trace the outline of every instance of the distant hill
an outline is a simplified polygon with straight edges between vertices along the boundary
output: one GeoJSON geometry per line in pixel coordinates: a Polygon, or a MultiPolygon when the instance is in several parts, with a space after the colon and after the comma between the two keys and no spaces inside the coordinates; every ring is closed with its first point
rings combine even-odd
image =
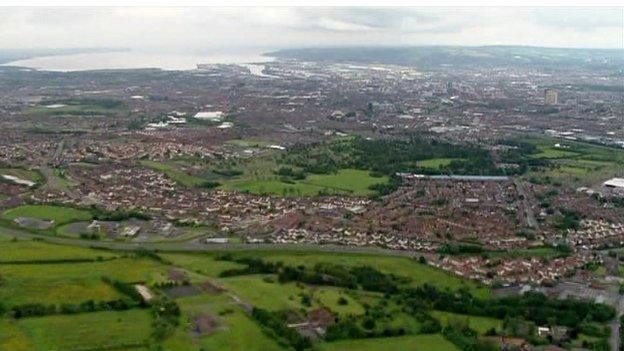
{"type": "Polygon", "coordinates": [[[322,61],[391,64],[431,68],[449,66],[503,67],[508,66],[526,66],[552,68],[582,67],[612,70],[619,70],[624,69],[624,50],[618,49],[584,49],[550,48],[519,46],[493,46],[471,47],[447,46],[421,46],[417,47],[357,47],[284,49],[266,55],[284,59],[291,59],[307,61],[322,61]]]}

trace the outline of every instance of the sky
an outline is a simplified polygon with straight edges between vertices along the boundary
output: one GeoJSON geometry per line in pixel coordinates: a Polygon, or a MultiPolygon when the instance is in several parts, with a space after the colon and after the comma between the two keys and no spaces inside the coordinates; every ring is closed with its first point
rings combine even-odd
{"type": "Polygon", "coordinates": [[[14,7],[0,9],[0,49],[116,47],[150,51],[203,53],[215,50],[226,51],[267,50],[298,47],[356,46],[464,45],[523,45],[559,47],[624,48],[624,8],[511,8],[507,7],[469,8],[298,8],[291,7],[181,8],[172,7],[160,8],[129,7],[119,8],[25,8],[14,7]]]}

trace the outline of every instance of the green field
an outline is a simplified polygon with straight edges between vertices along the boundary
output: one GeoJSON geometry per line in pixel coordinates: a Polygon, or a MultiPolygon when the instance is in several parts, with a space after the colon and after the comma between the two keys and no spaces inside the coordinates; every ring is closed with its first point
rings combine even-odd
{"type": "Polygon", "coordinates": [[[538,174],[562,181],[575,182],[575,186],[582,185],[591,185],[619,175],[624,171],[624,150],[612,147],[601,146],[583,142],[541,137],[527,137],[522,140],[532,144],[537,147],[538,152],[529,156],[532,158],[548,160],[549,165],[537,172],[531,172],[530,175],[534,175],[538,174]],[[553,146],[557,143],[567,146],[565,148],[557,148],[553,146]]]}
{"type": "Polygon", "coordinates": [[[0,263],[13,262],[44,261],[74,260],[78,259],[93,260],[100,258],[104,258],[117,257],[114,253],[104,251],[100,251],[86,248],[51,244],[34,241],[28,241],[22,240],[14,242],[4,241],[0,240],[0,252],[3,252],[0,256],[0,263]]]}
{"type": "Polygon", "coordinates": [[[191,187],[200,186],[208,181],[202,178],[190,175],[178,169],[173,165],[169,163],[146,160],[141,160],[140,163],[144,166],[161,172],[167,175],[171,179],[180,184],[187,187],[191,187]]]}
{"type": "Polygon", "coordinates": [[[484,334],[492,328],[498,331],[502,331],[502,321],[498,319],[478,316],[472,316],[453,313],[440,311],[434,311],[430,313],[444,325],[452,324],[454,323],[467,324],[472,329],[480,334],[484,334]]]}
{"type": "Polygon", "coordinates": [[[452,158],[433,158],[435,159],[430,159],[419,161],[417,162],[417,166],[420,167],[430,168],[437,169],[444,166],[448,166],[451,162],[456,161],[461,161],[464,159],[452,158]]]}
{"type": "Polygon", "coordinates": [[[487,252],[488,256],[494,258],[511,258],[534,257],[551,257],[556,256],[561,253],[552,247],[535,247],[537,248],[517,249],[501,251],[491,251],[487,252]]]}
{"type": "Polygon", "coordinates": [[[40,184],[45,180],[42,174],[35,170],[29,170],[22,168],[0,168],[0,175],[10,175],[21,179],[28,180],[40,184]]]}
{"type": "Polygon", "coordinates": [[[7,210],[3,214],[3,219],[13,220],[20,217],[30,217],[54,221],[55,225],[59,225],[70,222],[90,220],[93,216],[89,211],[76,209],[75,208],[49,205],[23,205],[18,207],[7,210]]]}
{"type": "Polygon", "coordinates": [[[428,265],[421,264],[410,258],[384,255],[351,253],[312,252],[298,251],[248,251],[237,255],[262,258],[274,262],[280,261],[287,265],[301,265],[312,266],[318,263],[331,263],[350,267],[359,266],[370,266],[382,272],[389,273],[404,277],[410,278],[414,286],[427,283],[442,288],[458,289],[464,287],[472,291],[476,296],[485,297],[489,296],[490,289],[475,282],[466,280],[428,265]]]}
{"type": "Polygon", "coordinates": [[[228,269],[243,268],[245,265],[227,261],[214,260],[214,255],[208,254],[166,253],[162,253],[158,255],[172,264],[209,277],[218,277],[221,272],[228,269]]]}
{"type": "Polygon", "coordinates": [[[56,180],[61,186],[68,187],[74,187],[78,184],[77,183],[68,177],[65,169],[55,168],[53,170],[53,175],[56,179],[56,180]]]}
{"type": "Polygon", "coordinates": [[[298,310],[305,307],[301,303],[301,294],[306,292],[306,289],[293,283],[283,284],[278,283],[275,276],[269,276],[273,282],[268,282],[264,280],[264,276],[248,275],[250,276],[239,276],[228,278],[224,278],[220,280],[225,287],[239,295],[244,300],[255,306],[270,310],[278,310],[291,309],[298,310]]]}
{"type": "Polygon", "coordinates": [[[50,304],[71,303],[82,302],[90,299],[98,301],[106,301],[120,298],[121,294],[108,284],[102,281],[102,277],[106,277],[127,282],[146,282],[150,283],[163,280],[165,275],[165,268],[153,261],[146,259],[121,258],[107,261],[42,264],[4,264],[0,266],[0,274],[3,278],[3,284],[0,290],[0,300],[9,305],[40,302],[50,304]]]}
{"type": "Polygon", "coordinates": [[[88,313],[75,315],[64,315],[22,319],[17,322],[17,326],[26,336],[33,350],[60,351],[83,350],[97,350],[128,347],[134,347],[144,345],[151,335],[151,317],[148,310],[130,310],[129,311],[88,313]]]}
{"type": "Polygon", "coordinates": [[[364,351],[395,350],[426,351],[460,351],[457,347],[445,339],[441,335],[435,334],[421,335],[397,337],[369,339],[340,341],[328,343],[320,343],[318,347],[319,351],[364,351]]]}
{"type": "Polygon", "coordinates": [[[163,342],[163,349],[167,351],[194,351],[200,349],[208,350],[255,351],[272,351],[285,350],[263,332],[227,295],[202,295],[183,298],[176,300],[182,310],[183,316],[182,326],[173,335],[163,342]],[[194,318],[199,314],[205,314],[215,316],[219,324],[212,333],[200,334],[194,331],[194,318]]]}
{"type": "Polygon", "coordinates": [[[346,291],[339,289],[327,287],[329,288],[318,288],[312,289],[312,294],[314,302],[320,306],[323,306],[340,315],[363,315],[365,311],[364,307],[346,291]],[[337,302],[342,298],[347,301],[347,305],[342,305],[337,302]]]}
{"type": "Polygon", "coordinates": [[[579,156],[577,153],[556,148],[552,147],[542,148],[539,153],[531,155],[531,157],[536,158],[557,159],[561,159],[579,156]]]}
{"type": "Polygon", "coordinates": [[[241,147],[250,148],[265,148],[276,143],[274,143],[267,141],[262,140],[242,139],[235,139],[231,140],[227,140],[226,144],[233,145],[241,147]]]}
{"type": "Polygon", "coordinates": [[[282,196],[313,196],[324,193],[330,194],[366,196],[374,192],[368,188],[372,185],[387,182],[388,177],[372,177],[368,171],[349,169],[343,169],[334,174],[314,174],[309,176],[302,180],[297,180],[289,182],[284,182],[278,179],[252,180],[238,182],[234,181],[226,184],[225,187],[233,190],[244,191],[256,194],[268,194],[282,196]]]}

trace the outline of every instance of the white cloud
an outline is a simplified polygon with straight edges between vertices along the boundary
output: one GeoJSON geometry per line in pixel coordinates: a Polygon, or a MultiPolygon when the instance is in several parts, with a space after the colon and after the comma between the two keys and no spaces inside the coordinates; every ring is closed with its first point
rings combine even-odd
{"type": "Polygon", "coordinates": [[[305,46],[368,45],[486,45],[493,44],[622,48],[624,44],[624,10],[619,8],[398,8],[143,8],[3,8],[0,14],[0,48],[67,47],[123,47],[147,49],[208,51],[229,48],[272,48],[305,46]]]}

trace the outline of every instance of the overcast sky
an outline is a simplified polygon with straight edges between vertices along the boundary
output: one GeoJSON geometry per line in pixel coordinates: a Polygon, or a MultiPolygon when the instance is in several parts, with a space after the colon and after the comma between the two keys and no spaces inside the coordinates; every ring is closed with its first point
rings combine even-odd
{"type": "Polygon", "coordinates": [[[1,8],[0,13],[0,48],[21,48],[123,47],[135,49],[161,49],[165,51],[201,51],[242,49],[273,49],[289,47],[403,45],[527,45],[568,47],[624,48],[624,8],[283,8],[135,8],[1,8]]]}

